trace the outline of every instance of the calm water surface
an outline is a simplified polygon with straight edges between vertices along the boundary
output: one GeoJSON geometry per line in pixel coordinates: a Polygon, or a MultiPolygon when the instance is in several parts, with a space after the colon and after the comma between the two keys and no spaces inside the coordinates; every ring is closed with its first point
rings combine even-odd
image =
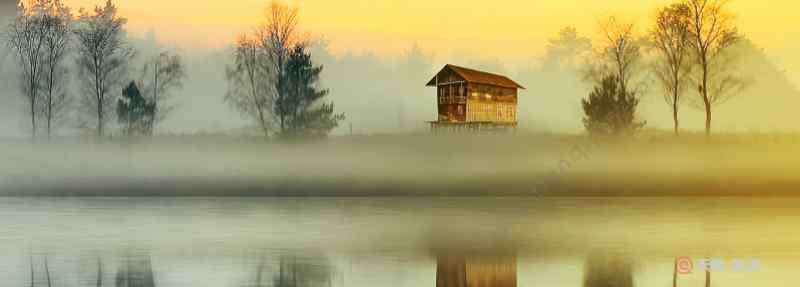
{"type": "MultiPolygon", "coordinates": [[[[114,286],[114,274],[131,254],[148,254],[157,286],[245,286],[256,277],[259,269],[276,271],[282,258],[299,258],[316,266],[326,266],[331,286],[436,286],[437,256],[443,252],[463,252],[473,254],[514,254],[517,259],[518,286],[581,286],[587,256],[620,256],[632,261],[636,286],[671,286],[674,257],[713,258],[724,264],[712,273],[713,286],[792,286],[800,260],[800,199],[774,198],[531,198],[1,198],[0,203],[0,273],[4,286],[30,286],[31,266],[34,270],[34,281],[45,287],[44,258],[55,286],[94,286],[98,258],[103,264],[104,286],[114,286]],[[735,259],[758,264],[746,270],[736,269],[732,264],[735,259]]],[[[680,276],[678,286],[703,286],[703,272],[680,276]]]]}

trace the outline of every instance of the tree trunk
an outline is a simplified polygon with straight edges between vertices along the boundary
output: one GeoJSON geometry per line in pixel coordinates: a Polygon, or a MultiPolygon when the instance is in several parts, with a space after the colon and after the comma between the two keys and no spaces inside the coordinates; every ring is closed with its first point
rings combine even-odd
{"type": "Polygon", "coordinates": [[[36,121],[35,104],[36,104],[35,97],[34,95],[31,96],[30,107],[30,111],[32,130],[32,138],[35,138],[37,133],[36,121]]]}
{"type": "Polygon", "coordinates": [[[675,287],[677,287],[677,280],[678,262],[678,258],[675,258],[674,264],[673,277],[673,282],[672,286],[675,287]]]}
{"type": "Polygon", "coordinates": [[[46,117],[47,125],[47,138],[50,139],[52,134],[51,130],[52,118],[53,118],[52,111],[52,105],[53,107],[52,98],[52,88],[51,86],[50,91],[48,96],[47,113],[46,117]]]}
{"type": "Polygon", "coordinates": [[[50,99],[48,103],[47,122],[47,136],[49,140],[51,137],[52,131],[51,133],[52,114],[52,99],[50,99]]]}
{"type": "Polygon", "coordinates": [[[676,92],[673,98],[673,113],[674,129],[674,133],[676,136],[679,135],[679,126],[678,107],[678,97],[677,92],[676,92]]]}
{"type": "Polygon", "coordinates": [[[705,127],[705,132],[706,136],[710,136],[711,135],[711,131],[712,115],[711,105],[707,98],[705,100],[705,112],[706,116],[705,127]]]}
{"type": "Polygon", "coordinates": [[[711,134],[711,122],[712,118],[711,105],[711,101],[708,94],[708,64],[703,57],[702,67],[703,65],[703,74],[701,90],[702,95],[704,103],[705,110],[706,116],[705,129],[705,133],[708,138],[711,134]]]}
{"type": "Polygon", "coordinates": [[[98,98],[97,109],[97,115],[98,119],[97,126],[97,133],[98,137],[103,137],[104,132],[103,129],[103,117],[102,104],[100,100],[98,98]]]}
{"type": "Polygon", "coordinates": [[[52,112],[53,106],[53,102],[54,76],[54,66],[52,58],[49,63],[50,67],[49,72],[48,93],[47,104],[47,111],[46,118],[47,124],[46,129],[48,141],[51,137],[51,125],[53,117],[52,112]]]}

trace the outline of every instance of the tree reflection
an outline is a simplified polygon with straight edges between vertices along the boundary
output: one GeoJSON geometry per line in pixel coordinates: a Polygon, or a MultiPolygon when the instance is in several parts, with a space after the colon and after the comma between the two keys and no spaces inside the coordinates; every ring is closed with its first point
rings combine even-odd
{"type": "Polygon", "coordinates": [[[263,258],[258,265],[254,281],[246,286],[257,287],[267,286],[274,287],[323,287],[332,285],[332,278],[333,270],[329,262],[325,259],[321,257],[305,257],[293,255],[283,255],[278,258],[276,262],[270,264],[263,258]]]}
{"type": "Polygon", "coordinates": [[[633,273],[633,263],[625,257],[611,254],[594,254],[589,256],[585,264],[584,279],[583,287],[630,287],[634,286],[633,273]]]}

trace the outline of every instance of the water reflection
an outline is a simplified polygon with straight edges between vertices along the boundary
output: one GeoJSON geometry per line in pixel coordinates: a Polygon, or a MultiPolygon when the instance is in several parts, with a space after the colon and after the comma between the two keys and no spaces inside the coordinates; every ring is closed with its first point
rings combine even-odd
{"type": "Polygon", "coordinates": [[[114,199],[0,199],[0,277],[4,286],[107,287],[122,286],[194,287],[331,286],[363,287],[374,286],[410,287],[431,286],[588,286],[705,286],[707,275],[699,261],[706,258],[723,260],[724,268],[712,269],[711,286],[783,286],[800,262],[800,235],[797,230],[799,199],[739,199],[735,198],[663,199],[546,198],[538,199],[502,198],[446,198],[246,199],[195,198],[189,199],[120,198],[114,199]],[[675,257],[684,256],[694,262],[694,271],[676,275],[675,257]],[[738,258],[754,258],[760,267],[738,270],[731,264],[738,258]],[[132,245],[143,252],[129,251],[132,245]],[[716,212],[703,211],[711,205],[716,212]]]}
{"type": "Polygon", "coordinates": [[[267,258],[262,258],[259,263],[252,282],[245,285],[249,287],[262,287],[266,286],[277,287],[325,287],[332,286],[332,279],[333,269],[325,258],[316,256],[286,255],[282,255],[274,262],[269,263],[267,258]]]}
{"type": "Polygon", "coordinates": [[[634,287],[634,265],[632,260],[622,255],[606,253],[591,254],[586,260],[585,265],[583,287],[634,287]]]}
{"type": "Polygon", "coordinates": [[[53,285],[53,281],[48,261],[48,256],[43,254],[40,264],[35,263],[34,253],[31,253],[29,262],[30,268],[30,287],[41,286],[45,286],[50,287],[53,285]]]}
{"type": "Polygon", "coordinates": [[[437,260],[436,287],[517,287],[517,270],[516,257],[509,255],[484,254],[478,255],[453,254],[440,255],[437,260]]]}
{"type": "MultiPolygon", "coordinates": [[[[115,277],[116,287],[156,287],[150,256],[145,254],[138,254],[136,255],[129,255],[123,258],[115,277]]],[[[99,287],[102,284],[98,284],[99,287]]]]}

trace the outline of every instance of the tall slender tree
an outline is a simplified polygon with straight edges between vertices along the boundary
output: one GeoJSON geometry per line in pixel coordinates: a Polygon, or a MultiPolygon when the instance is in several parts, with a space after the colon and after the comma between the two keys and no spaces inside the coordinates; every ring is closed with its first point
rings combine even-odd
{"type": "Polygon", "coordinates": [[[614,17],[610,17],[600,23],[601,39],[604,42],[597,46],[597,50],[595,54],[596,61],[592,64],[587,72],[586,77],[596,83],[600,83],[610,75],[614,75],[619,82],[619,88],[625,92],[639,92],[633,90],[634,88],[636,77],[640,71],[642,55],[642,39],[636,35],[634,24],[621,21],[614,17]]]}
{"type": "Polygon", "coordinates": [[[673,116],[674,134],[679,135],[679,110],[683,94],[689,83],[691,70],[689,21],[689,7],[681,2],[659,9],[657,14],[655,24],[650,33],[651,42],[656,52],[657,57],[654,63],[654,73],[663,89],[665,102],[671,106],[673,116]]]}
{"type": "Polygon", "coordinates": [[[157,125],[163,121],[175,108],[170,101],[173,95],[173,91],[183,87],[183,82],[186,77],[186,72],[180,55],[166,51],[164,51],[147,60],[142,69],[141,83],[143,92],[146,96],[154,104],[154,118],[149,122],[150,126],[146,129],[152,134],[155,130],[157,125]]]}
{"type": "Polygon", "coordinates": [[[288,101],[289,88],[286,79],[286,66],[293,49],[295,45],[302,42],[301,36],[297,27],[299,22],[298,17],[298,9],[273,1],[268,9],[266,22],[257,30],[257,35],[272,67],[274,79],[273,86],[274,84],[273,102],[276,103],[273,107],[275,109],[274,114],[277,118],[277,122],[281,133],[284,133],[287,129],[287,117],[291,111],[285,109],[285,105],[279,104],[288,101]]]}
{"type": "Polygon", "coordinates": [[[30,121],[32,138],[37,136],[37,121],[41,89],[44,72],[45,43],[47,34],[47,27],[44,17],[48,1],[44,0],[31,1],[29,7],[20,2],[17,16],[9,26],[6,32],[7,44],[14,53],[19,64],[19,74],[21,81],[20,88],[26,99],[30,121]]]}
{"type": "Polygon", "coordinates": [[[116,94],[112,92],[114,88],[120,85],[122,80],[127,73],[128,60],[133,56],[134,52],[127,43],[124,28],[127,20],[117,15],[117,8],[111,0],[107,0],[104,6],[97,6],[92,13],[82,10],[80,13],[78,25],[74,32],[77,39],[77,61],[82,85],[86,94],[83,98],[84,107],[94,114],[96,122],[96,135],[100,137],[104,136],[105,126],[113,112],[116,94]]]}
{"type": "Polygon", "coordinates": [[[72,14],[69,8],[60,0],[48,0],[44,10],[43,23],[45,26],[45,31],[43,47],[43,68],[44,84],[42,88],[43,92],[43,117],[46,122],[46,132],[48,137],[52,136],[54,121],[59,119],[64,109],[67,102],[66,90],[68,77],[67,69],[64,63],[70,48],[72,21],[72,14]]]}
{"type": "Polygon", "coordinates": [[[224,98],[227,103],[248,117],[255,121],[264,136],[269,136],[275,124],[272,117],[274,87],[270,84],[273,78],[269,60],[260,42],[247,35],[242,35],[237,40],[233,54],[233,64],[227,67],[226,74],[228,85],[228,90],[224,98]]]}
{"type": "Polygon", "coordinates": [[[724,102],[742,88],[744,82],[735,75],[729,73],[735,63],[728,58],[725,52],[741,38],[733,22],[733,16],[726,11],[727,0],[683,0],[689,11],[688,15],[690,42],[699,75],[696,80],[698,93],[701,98],[706,117],[705,126],[705,132],[708,137],[711,133],[712,121],[712,107],[724,102]]]}

